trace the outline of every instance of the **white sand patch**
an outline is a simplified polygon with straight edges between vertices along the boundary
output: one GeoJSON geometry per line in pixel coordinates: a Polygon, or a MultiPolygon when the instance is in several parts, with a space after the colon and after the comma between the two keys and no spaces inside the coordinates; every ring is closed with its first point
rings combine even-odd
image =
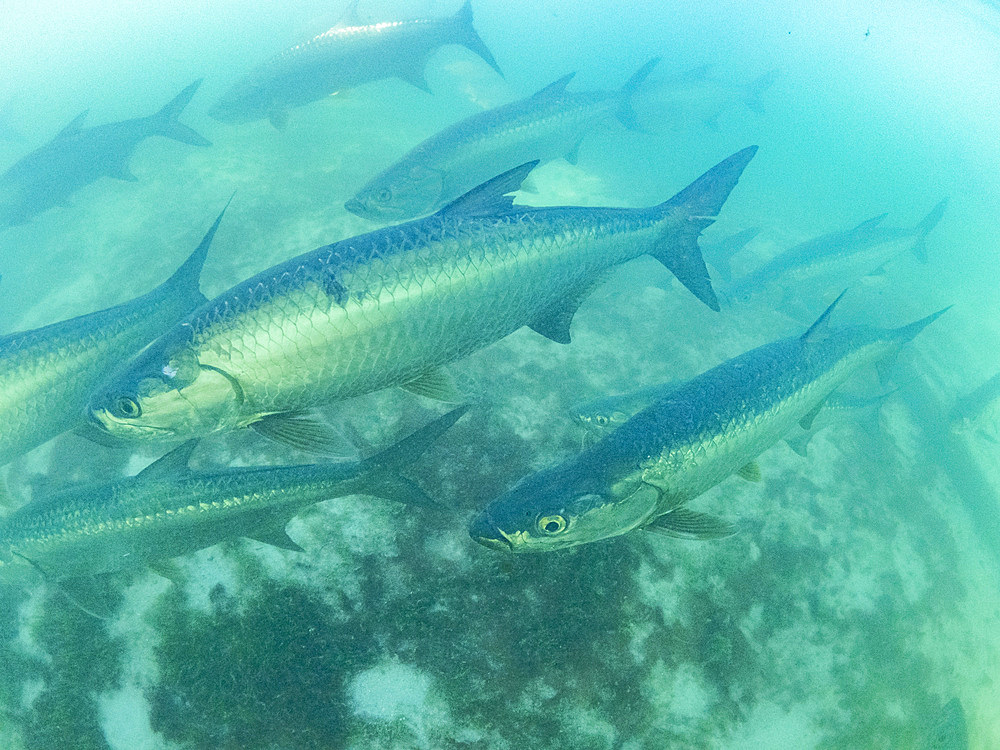
{"type": "Polygon", "coordinates": [[[807,704],[795,705],[786,710],[779,706],[768,702],[755,704],[746,721],[738,727],[728,741],[718,746],[727,750],[786,750],[790,748],[797,750],[809,750],[818,746],[824,737],[819,727],[821,723],[814,717],[815,709],[807,704]]]}
{"type": "Polygon", "coordinates": [[[98,696],[98,704],[101,727],[109,746],[113,750],[170,750],[179,746],[166,740],[160,735],[152,730],[150,723],[150,707],[141,688],[134,684],[126,684],[118,690],[98,696]]]}
{"type": "Polygon", "coordinates": [[[665,625],[684,624],[684,610],[681,606],[681,597],[689,586],[682,567],[678,565],[673,568],[670,578],[662,577],[655,574],[653,568],[646,561],[642,561],[636,575],[642,601],[649,606],[660,611],[665,625]]]}

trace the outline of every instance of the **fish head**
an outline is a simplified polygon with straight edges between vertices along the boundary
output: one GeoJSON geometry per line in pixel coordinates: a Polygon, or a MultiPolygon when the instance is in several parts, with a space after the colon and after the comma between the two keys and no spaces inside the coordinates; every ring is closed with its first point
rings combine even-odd
{"type": "Polygon", "coordinates": [[[236,379],[221,369],[200,362],[194,350],[186,344],[190,342],[190,327],[182,326],[148,347],[94,393],[88,406],[88,415],[93,425],[117,438],[148,441],[188,439],[239,426],[238,417],[244,398],[243,391],[236,379]]]}
{"type": "Polygon", "coordinates": [[[469,533],[475,541],[490,548],[517,553],[558,550],[623,534],[646,523],[656,514],[659,492],[642,482],[610,484],[597,473],[582,471],[578,461],[570,461],[567,465],[531,474],[488,505],[470,524],[469,533]]]}
{"type": "Polygon", "coordinates": [[[441,171],[418,164],[410,166],[402,165],[383,172],[361,189],[354,197],[345,203],[345,208],[352,213],[370,220],[386,223],[399,222],[430,213],[441,201],[443,186],[443,175],[441,171]]]}

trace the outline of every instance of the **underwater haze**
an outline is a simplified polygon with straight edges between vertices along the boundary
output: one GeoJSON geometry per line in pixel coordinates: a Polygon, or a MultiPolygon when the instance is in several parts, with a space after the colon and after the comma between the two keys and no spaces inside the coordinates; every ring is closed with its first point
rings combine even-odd
{"type": "MultiPolygon", "coordinates": [[[[508,2],[471,0],[472,25],[460,0],[79,2],[6,1],[0,45],[0,459],[0,748],[325,749],[996,748],[1000,743],[1000,286],[995,218],[1000,201],[1000,8],[989,2],[508,2]],[[529,492],[539,476],[567,486],[579,456],[639,428],[654,445],[634,460],[659,514],[529,554],[511,554],[519,537],[483,511],[522,491],[529,512],[545,495],[529,492]],[[662,438],[649,425],[673,398],[698,399],[699,412],[762,424],[789,402],[802,407],[717,478],[688,463],[696,496],[663,506],[671,479],[652,479],[662,438]],[[807,342],[842,329],[897,329],[949,308],[873,365],[851,349],[825,391],[766,387],[735,358],[775,342],[807,342]],[[325,316],[354,304],[380,306],[396,337],[353,327],[348,372],[303,356],[293,388],[230,341],[302,350],[324,336],[325,316]],[[139,431],[166,392],[168,417],[193,410],[199,421],[139,431]],[[394,306],[440,288],[436,317],[420,329],[419,309],[394,306]],[[305,340],[288,330],[302,300],[317,304],[305,340]],[[136,521],[110,542],[111,514],[132,502],[136,521]],[[720,366],[749,396],[713,387],[707,372],[720,366]],[[434,278],[433,252],[472,258],[434,278]],[[753,273],[778,257],[781,271],[763,285],[753,273]],[[402,51],[371,39],[400,28],[402,51]],[[461,198],[470,186],[502,172],[508,176],[461,198]],[[326,30],[383,25],[348,38],[326,30]],[[412,189],[405,210],[382,206],[412,189]],[[516,262],[491,264],[509,244],[516,262]],[[328,54],[338,75],[322,83],[328,54]]],[[[583,527],[565,506],[528,517],[527,536],[583,527]]],[[[725,451],[726,434],[705,441],[725,451]]]]}

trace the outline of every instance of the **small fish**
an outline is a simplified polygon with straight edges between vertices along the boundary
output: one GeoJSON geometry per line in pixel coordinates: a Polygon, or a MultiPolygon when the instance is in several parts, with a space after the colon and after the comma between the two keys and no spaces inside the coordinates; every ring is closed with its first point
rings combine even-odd
{"type": "Polygon", "coordinates": [[[759,227],[752,227],[733,234],[714,242],[703,242],[702,251],[707,263],[714,268],[725,283],[730,283],[732,279],[732,273],[731,269],[732,259],[751,241],[760,233],[759,227]]]}
{"type": "Polygon", "coordinates": [[[104,484],[72,486],[31,502],[0,521],[0,582],[23,585],[37,581],[40,576],[70,592],[73,580],[142,567],[241,536],[289,549],[302,549],[285,534],[285,524],[305,507],[324,500],[356,494],[366,494],[420,506],[436,507],[433,499],[399,472],[420,457],[469,407],[463,406],[446,413],[382,452],[363,460],[300,465],[227,468],[196,472],[187,467],[197,440],[182,444],[134,476],[104,484]]]}
{"type": "Polygon", "coordinates": [[[249,426],[276,440],[295,441],[303,409],[392,386],[448,401],[461,400],[442,366],[494,342],[526,325],[557,343],[569,343],[571,319],[584,298],[618,264],[647,253],[658,259],[707,306],[719,309],[696,241],[701,230],[711,223],[757,149],[753,146],[729,157],[671,199],[653,207],[637,209],[566,207],[538,208],[513,205],[511,196],[536,163],[529,163],[484,183],[430,217],[336,242],[272,267],[228,290],[192,313],[97,390],[89,406],[91,420],[113,434],[132,440],[180,439],[249,426]]]}
{"type": "Polygon", "coordinates": [[[614,117],[631,130],[639,129],[631,103],[635,93],[660,59],[649,60],[619,91],[570,92],[565,89],[574,74],[565,76],[527,98],[473,115],[431,136],[370,181],[344,206],[354,214],[379,222],[397,222],[429,213],[495,175],[532,159],[548,160],[563,157],[575,164],[581,140],[601,123],[614,117]]]}
{"type": "Polygon", "coordinates": [[[836,300],[804,335],[772,342],[732,359],[684,383],[637,414],[593,446],[563,463],[528,476],[488,505],[470,524],[470,535],[482,545],[505,551],[522,552],[556,550],[615,536],[641,528],[679,538],[710,539],[731,535],[736,529],[727,521],[687,509],[687,503],[741,469],[753,477],[756,457],[800,423],[807,427],[828,396],[859,368],[891,356],[944,311],[893,331],[867,327],[829,328],[828,319],[836,300]]]}
{"type": "Polygon", "coordinates": [[[777,69],[767,71],[746,83],[739,83],[720,77],[713,72],[715,64],[708,64],[663,77],[650,95],[649,101],[658,109],[672,112],[674,120],[679,122],[696,121],[714,132],[720,130],[720,120],[725,113],[744,107],[757,114],[764,113],[764,96],[781,74],[777,69]]]}
{"type": "Polygon", "coordinates": [[[115,368],[205,300],[199,289],[199,277],[209,247],[224,213],[225,207],[195,250],[169,279],[149,293],[120,305],[32,330],[0,336],[0,466],[61,433],[85,423],[85,406],[93,389],[115,368]]]}
{"type": "Polygon", "coordinates": [[[463,45],[479,56],[502,76],[501,71],[493,56],[474,28],[470,0],[466,0],[461,9],[451,18],[433,20],[391,21],[367,24],[354,23],[336,26],[308,41],[288,49],[240,78],[208,112],[214,119],[229,123],[248,122],[267,118],[276,129],[284,129],[290,109],[319,100],[331,94],[384,78],[397,77],[425,91],[430,91],[424,76],[424,68],[428,58],[438,47],[448,44],[463,45]]]}
{"type": "Polygon", "coordinates": [[[997,442],[997,429],[1000,422],[1000,371],[981,385],[969,393],[957,399],[948,416],[949,422],[953,429],[959,432],[965,432],[975,430],[992,442],[997,442]]]}
{"type": "Polygon", "coordinates": [[[131,157],[137,146],[150,136],[161,136],[192,145],[207,146],[211,143],[177,119],[201,83],[199,79],[187,87],[158,112],[150,116],[90,127],[83,127],[86,111],[76,117],[48,143],[25,156],[0,176],[0,228],[23,223],[54,206],[64,205],[73,193],[105,176],[132,182],[137,181],[129,166],[131,157]]]}
{"type": "Polygon", "coordinates": [[[926,238],[943,216],[949,199],[943,199],[913,228],[897,228],[881,226],[886,214],[874,217],[849,230],[830,233],[799,244],[779,254],[752,272],[725,287],[723,297],[733,303],[744,303],[779,286],[784,290],[798,290],[794,296],[800,296],[804,284],[822,282],[826,288],[842,288],[875,271],[907,249],[921,261],[926,261],[926,238]],[[907,243],[906,248],[900,249],[900,242],[907,243]]]}

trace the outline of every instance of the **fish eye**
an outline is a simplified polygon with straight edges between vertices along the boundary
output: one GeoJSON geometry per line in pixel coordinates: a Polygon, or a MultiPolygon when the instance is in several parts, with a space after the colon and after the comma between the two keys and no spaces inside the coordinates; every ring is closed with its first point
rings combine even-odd
{"type": "Polygon", "coordinates": [[[564,517],[560,515],[552,515],[539,518],[537,525],[541,532],[548,535],[555,535],[564,531],[567,527],[567,523],[564,517]]]}
{"type": "Polygon", "coordinates": [[[114,400],[112,411],[114,415],[121,418],[132,419],[139,417],[142,412],[139,403],[133,398],[126,396],[120,396],[114,400]]]}
{"type": "Polygon", "coordinates": [[[381,188],[376,194],[376,199],[381,203],[385,203],[389,202],[392,198],[392,191],[388,188],[381,188]]]}
{"type": "Polygon", "coordinates": [[[602,426],[607,424],[608,423],[608,419],[606,416],[602,415],[597,415],[596,420],[597,424],[602,426]]]}

